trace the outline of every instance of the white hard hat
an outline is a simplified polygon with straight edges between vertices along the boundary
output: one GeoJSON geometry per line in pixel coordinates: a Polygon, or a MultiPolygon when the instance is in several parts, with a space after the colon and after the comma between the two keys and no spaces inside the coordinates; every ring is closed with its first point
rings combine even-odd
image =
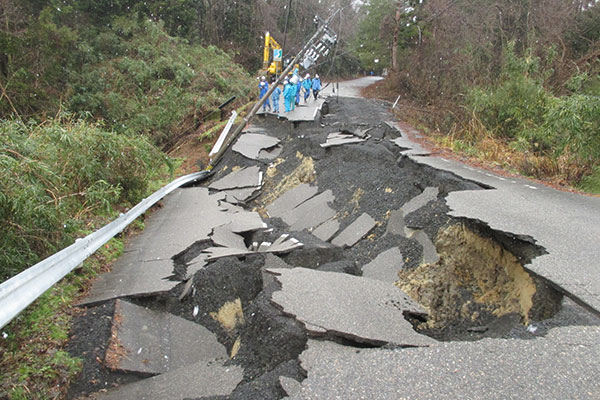
{"type": "Polygon", "coordinates": [[[265,80],[266,78],[267,77],[263,76],[262,75],[261,80],[265,80]]]}

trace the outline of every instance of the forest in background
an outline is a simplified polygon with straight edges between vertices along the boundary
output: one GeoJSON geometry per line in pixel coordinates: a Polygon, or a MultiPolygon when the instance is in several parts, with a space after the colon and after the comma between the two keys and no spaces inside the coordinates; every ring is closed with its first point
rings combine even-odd
{"type": "MultiPolygon", "coordinates": [[[[262,66],[262,49],[265,31],[270,31],[272,36],[284,46],[286,55],[294,55],[314,31],[314,15],[325,18],[340,6],[344,10],[335,25],[340,28],[341,46],[351,34],[357,15],[349,0],[322,1],[254,0],[168,0],[147,2],[138,0],[93,1],[57,0],[0,0],[0,70],[3,86],[0,116],[19,115],[24,118],[52,115],[59,109],[91,113],[108,121],[118,120],[123,116],[111,114],[110,105],[121,98],[104,98],[102,94],[119,88],[131,76],[138,87],[125,89],[146,92],[164,81],[195,91],[197,98],[209,87],[218,91],[239,84],[240,76],[226,69],[240,64],[248,73],[256,73],[262,66]],[[200,47],[213,50],[230,58],[213,60],[223,69],[223,76],[211,76],[211,65],[198,64],[198,55],[189,51],[200,47]],[[205,87],[195,87],[190,80],[193,74],[204,81],[205,87]],[[109,75],[115,69],[127,78],[121,80],[109,75]],[[165,49],[167,38],[172,41],[171,50],[165,49]]],[[[196,116],[217,103],[213,99],[201,99],[202,104],[193,104],[196,116]]],[[[339,62],[340,68],[350,71],[350,63],[354,72],[359,68],[356,62],[339,62]]]]}

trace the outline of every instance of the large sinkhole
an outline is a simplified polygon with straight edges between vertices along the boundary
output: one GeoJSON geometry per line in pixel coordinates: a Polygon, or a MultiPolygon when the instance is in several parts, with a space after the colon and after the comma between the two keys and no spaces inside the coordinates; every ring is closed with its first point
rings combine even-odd
{"type": "Polygon", "coordinates": [[[466,340],[492,336],[497,337],[505,336],[514,326],[550,318],[560,309],[562,295],[540,278],[530,274],[523,266],[523,260],[516,255],[532,245],[520,243],[513,252],[500,244],[489,232],[470,224],[456,223],[439,230],[435,244],[439,255],[439,262],[422,264],[415,268],[401,271],[396,285],[424,306],[428,312],[427,319],[413,319],[416,329],[440,340],[466,340]]]}

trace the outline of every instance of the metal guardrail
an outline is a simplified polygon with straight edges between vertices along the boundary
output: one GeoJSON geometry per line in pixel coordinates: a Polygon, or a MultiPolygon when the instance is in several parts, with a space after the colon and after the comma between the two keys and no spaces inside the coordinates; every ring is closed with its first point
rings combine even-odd
{"type": "Polygon", "coordinates": [[[186,184],[205,179],[210,172],[202,171],[197,173],[186,175],[176,179],[140,202],[128,212],[102,228],[84,238],[77,239],[75,243],[38,263],[17,275],[0,284],[0,329],[6,325],[30,304],[102,246],[148,209],[172,191],[186,184]]]}

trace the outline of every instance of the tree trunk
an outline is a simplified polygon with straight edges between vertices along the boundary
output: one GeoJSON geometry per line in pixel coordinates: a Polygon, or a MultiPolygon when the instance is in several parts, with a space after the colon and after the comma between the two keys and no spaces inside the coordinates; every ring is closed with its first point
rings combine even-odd
{"type": "Polygon", "coordinates": [[[394,29],[392,41],[391,63],[391,67],[393,71],[397,72],[399,70],[398,57],[398,47],[400,24],[401,15],[401,11],[403,4],[402,0],[399,0],[397,5],[396,12],[394,20],[394,29]]]}

